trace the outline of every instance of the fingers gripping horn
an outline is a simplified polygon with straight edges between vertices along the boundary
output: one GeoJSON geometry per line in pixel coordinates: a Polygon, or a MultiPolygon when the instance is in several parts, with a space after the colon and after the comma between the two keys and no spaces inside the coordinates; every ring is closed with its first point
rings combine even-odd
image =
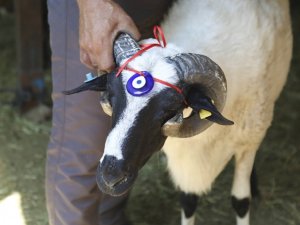
{"type": "MultiPolygon", "coordinates": [[[[101,93],[100,99],[100,103],[105,113],[111,116],[112,114],[112,108],[108,98],[108,94],[106,90],[107,77],[111,76],[115,76],[115,72],[110,73],[102,75],[95,78],[90,81],[87,81],[83,84],[73,89],[62,92],[67,95],[68,95],[84,91],[91,90],[96,91],[100,91],[101,93]]],[[[116,39],[114,43],[114,55],[117,66],[120,66],[123,61],[129,58],[133,55],[138,51],[140,50],[140,48],[138,44],[130,35],[125,33],[121,33],[116,39]]]]}
{"type": "MultiPolygon", "coordinates": [[[[209,58],[203,55],[188,53],[165,58],[167,62],[173,65],[180,79],[183,83],[185,94],[188,95],[189,89],[191,87],[197,87],[201,93],[211,99],[216,109],[221,112],[224,106],[226,99],[227,88],[225,75],[219,66],[209,58]]],[[[164,124],[162,131],[165,136],[180,137],[182,138],[197,135],[209,127],[213,123],[208,120],[200,118],[198,113],[192,113],[188,118],[183,118],[182,113],[179,113],[164,124]]]]}
{"type": "MultiPolygon", "coordinates": [[[[133,55],[140,50],[139,44],[128,34],[126,33],[121,33],[116,39],[114,43],[114,56],[116,64],[119,67],[125,60],[129,58],[133,55]]],[[[102,92],[101,95],[100,99],[100,103],[102,107],[103,110],[107,115],[112,116],[112,110],[113,110],[108,98],[108,93],[106,92],[102,92]]]]}
{"type": "Polygon", "coordinates": [[[141,49],[140,48],[139,44],[128,34],[126,33],[121,33],[116,39],[114,43],[114,56],[117,66],[120,66],[124,61],[132,56],[141,49]]]}

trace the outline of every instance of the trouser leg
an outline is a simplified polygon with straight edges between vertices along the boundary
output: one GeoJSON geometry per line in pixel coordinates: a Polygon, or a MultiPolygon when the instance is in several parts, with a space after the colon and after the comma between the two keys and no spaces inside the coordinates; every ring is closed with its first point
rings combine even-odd
{"type": "Polygon", "coordinates": [[[81,84],[84,78],[84,74],[88,72],[81,64],[79,60],[78,35],[78,10],[75,0],[49,0],[48,2],[51,45],[52,50],[53,108],[53,123],[51,136],[47,154],[46,181],[46,192],[49,220],[50,225],[58,225],[62,224],[73,225],[92,225],[96,224],[107,225],[123,225],[123,209],[127,196],[116,198],[108,196],[103,196],[98,189],[95,180],[95,174],[96,168],[103,151],[103,148],[110,123],[108,117],[103,114],[99,104],[99,94],[90,92],[82,93],[70,96],[64,96],[61,92],[81,84]],[[101,209],[98,208],[101,200],[101,209]]]}
{"type": "MultiPolygon", "coordinates": [[[[99,105],[97,93],[87,92],[69,96],[61,95],[62,91],[75,87],[82,83],[85,73],[89,72],[79,61],[78,30],[78,8],[75,0],[48,0],[50,37],[52,51],[53,107],[53,123],[51,136],[47,154],[46,181],[46,192],[49,221],[51,225],[65,224],[70,225],[83,225],[87,224],[114,225],[124,224],[123,209],[127,199],[127,195],[116,198],[101,194],[96,185],[95,178],[95,173],[98,162],[103,152],[103,148],[109,125],[109,120],[102,112],[99,105]]],[[[133,18],[145,37],[149,36],[152,26],[158,23],[165,11],[171,4],[172,0],[156,1],[129,1],[121,0],[118,1],[133,18]]]]}

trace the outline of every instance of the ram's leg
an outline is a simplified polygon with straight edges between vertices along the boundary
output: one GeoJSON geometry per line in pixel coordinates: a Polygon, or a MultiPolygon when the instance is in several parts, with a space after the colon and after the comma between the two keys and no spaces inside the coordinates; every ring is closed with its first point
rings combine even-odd
{"type": "Polygon", "coordinates": [[[251,195],[251,190],[250,179],[254,161],[256,152],[254,151],[246,151],[239,154],[235,155],[235,171],[233,184],[232,191],[232,205],[237,215],[237,225],[249,225],[249,214],[251,195]]]}
{"type": "Polygon", "coordinates": [[[189,194],[182,192],[180,194],[180,203],[182,208],[181,219],[181,225],[194,225],[195,217],[194,212],[195,214],[196,207],[197,209],[198,196],[194,194],[189,194]]]}
{"type": "Polygon", "coordinates": [[[251,189],[251,194],[252,200],[255,198],[259,198],[260,196],[260,192],[258,186],[258,182],[256,170],[255,165],[255,163],[252,170],[250,181],[251,189]]]}

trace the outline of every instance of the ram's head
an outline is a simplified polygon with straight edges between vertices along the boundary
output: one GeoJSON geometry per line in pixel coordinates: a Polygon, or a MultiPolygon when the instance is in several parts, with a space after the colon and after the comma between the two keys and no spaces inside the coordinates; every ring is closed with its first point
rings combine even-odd
{"type": "MultiPolygon", "coordinates": [[[[198,134],[210,126],[213,122],[223,125],[233,124],[219,113],[223,108],[226,97],[226,81],[223,73],[219,66],[206,56],[189,53],[180,53],[170,45],[165,48],[155,47],[130,62],[128,66],[140,71],[145,71],[155,77],[177,87],[175,88],[154,81],[153,87],[145,77],[141,76],[134,77],[134,72],[124,70],[120,76],[116,77],[114,72],[101,76],[65,93],[71,94],[87,90],[101,91],[101,104],[104,111],[112,117],[112,127],[106,141],[104,153],[100,161],[97,171],[97,183],[102,191],[111,195],[121,195],[129,190],[137,176],[139,170],[151,156],[155,152],[160,150],[168,136],[182,138],[187,138],[198,134]],[[190,106],[192,110],[189,116],[183,117],[183,111],[190,106]],[[177,88],[182,89],[182,94],[175,90],[177,88]]],[[[119,67],[140,49],[139,45],[127,34],[121,34],[114,43],[114,53],[116,62],[119,67]]]]}

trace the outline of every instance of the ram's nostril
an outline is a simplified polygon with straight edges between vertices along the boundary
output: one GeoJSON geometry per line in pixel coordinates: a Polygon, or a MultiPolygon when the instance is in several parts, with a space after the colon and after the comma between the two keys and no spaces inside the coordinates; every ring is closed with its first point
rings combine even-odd
{"type": "Polygon", "coordinates": [[[129,168],[124,166],[124,161],[122,160],[117,160],[115,157],[111,156],[105,156],[102,162],[99,166],[97,170],[97,180],[102,177],[102,180],[105,184],[107,186],[111,188],[112,188],[120,184],[127,182],[128,178],[131,178],[133,175],[129,173],[130,172],[126,169],[129,168]]]}
{"type": "Polygon", "coordinates": [[[122,175],[121,173],[119,177],[102,177],[104,178],[104,182],[105,182],[107,186],[112,187],[110,188],[117,186],[117,185],[127,181],[127,177],[122,175]]]}

